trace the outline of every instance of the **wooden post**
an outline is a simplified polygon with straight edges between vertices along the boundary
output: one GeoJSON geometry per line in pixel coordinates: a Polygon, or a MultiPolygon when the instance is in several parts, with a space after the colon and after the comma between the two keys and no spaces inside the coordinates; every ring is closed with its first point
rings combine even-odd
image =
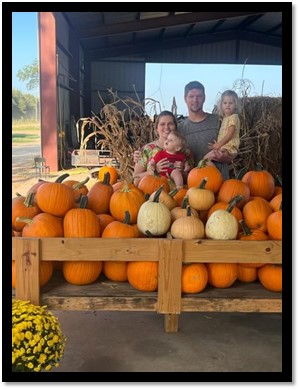
{"type": "Polygon", "coordinates": [[[15,293],[16,299],[24,300],[29,301],[33,304],[38,305],[40,304],[40,297],[39,274],[40,259],[39,252],[39,239],[34,238],[30,238],[26,239],[24,238],[16,241],[16,286],[15,293]]]}
{"type": "Polygon", "coordinates": [[[165,332],[177,332],[178,328],[178,314],[180,314],[181,306],[181,284],[182,262],[182,240],[175,240],[161,240],[159,246],[159,264],[158,295],[158,303],[157,312],[166,314],[165,317],[165,332]]]}

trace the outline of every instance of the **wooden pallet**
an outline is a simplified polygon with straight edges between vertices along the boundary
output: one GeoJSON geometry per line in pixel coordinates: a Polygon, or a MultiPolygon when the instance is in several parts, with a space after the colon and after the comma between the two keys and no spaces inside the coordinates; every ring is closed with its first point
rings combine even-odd
{"type": "Polygon", "coordinates": [[[252,262],[282,264],[282,241],[196,240],[186,240],[163,238],[114,239],[104,238],[28,238],[12,237],[12,255],[16,262],[16,283],[15,298],[29,300],[33,303],[45,305],[51,310],[108,310],[131,311],[153,311],[164,315],[165,331],[175,333],[178,329],[179,313],[184,312],[265,312],[280,313],[282,309],[282,295],[267,290],[258,283],[243,283],[235,282],[231,288],[221,289],[209,287],[197,294],[181,294],[181,272],[183,263],[197,262],[240,263],[252,262]],[[146,261],[157,261],[159,270],[158,291],[149,293],[139,291],[133,288],[127,282],[119,283],[109,281],[102,276],[97,282],[86,286],[76,286],[66,283],[61,275],[56,273],[44,288],[39,289],[39,263],[45,260],[66,261],[71,260],[146,261]]]}

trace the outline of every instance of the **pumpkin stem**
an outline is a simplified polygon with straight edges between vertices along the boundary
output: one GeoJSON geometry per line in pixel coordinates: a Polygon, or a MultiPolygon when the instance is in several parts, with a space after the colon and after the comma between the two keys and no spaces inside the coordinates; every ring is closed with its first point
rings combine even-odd
{"type": "Polygon", "coordinates": [[[186,208],[187,212],[187,216],[189,217],[192,216],[191,211],[191,206],[189,205],[188,204],[186,208]]]}
{"type": "Polygon", "coordinates": [[[66,173],[58,177],[55,181],[57,183],[62,183],[64,179],[65,179],[71,175],[68,173],[66,173]]]}
{"type": "Polygon", "coordinates": [[[163,186],[162,184],[155,193],[153,200],[153,202],[154,202],[158,203],[159,201],[159,197],[164,187],[163,186]]]}
{"type": "Polygon", "coordinates": [[[235,196],[230,200],[229,205],[233,204],[232,210],[234,207],[234,206],[242,200],[243,200],[243,196],[241,195],[237,195],[235,196]]]}
{"type": "Polygon", "coordinates": [[[177,194],[179,190],[176,188],[175,188],[169,192],[169,196],[173,197],[172,198],[177,194]]]}
{"type": "Polygon", "coordinates": [[[202,168],[206,166],[207,164],[208,159],[202,159],[202,161],[201,159],[197,165],[197,168],[202,168]]]}
{"type": "Polygon", "coordinates": [[[245,173],[246,173],[247,169],[248,168],[244,167],[243,168],[242,167],[238,173],[237,172],[236,178],[237,180],[241,180],[245,173]]]}
{"type": "Polygon", "coordinates": [[[82,195],[79,202],[79,208],[84,209],[86,208],[88,201],[88,197],[85,195],[80,194],[82,195]]]}
{"type": "Polygon", "coordinates": [[[17,197],[23,196],[18,192],[15,193],[17,197]]]}
{"type": "Polygon", "coordinates": [[[205,189],[205,186],[208,180],[208,179],[206,176],[201,182],[199,186],[200,189],[205,189]]]}
{"type": "Polygon", "coordinates": [[[27,224],[32,224],[34,222],[33,219],[28,218],[24,217],[17,217],[16,220],[16,222],[23,222],[27,224]]]}
{"type": "Polygon", "coordinates": [[[102,183],[106,185],[110,185],[110,173],[108,172],[107,171],[104,175],[104,177],[102,183]]]}
{"type": "Polygon", "coordinates": [[[188,205],[188,196],[186,195],[183,199],[181,206],[182,209],[186,209],[188,205]]]}
{"type": "Polygon", "coordinates": [[[146,230],[145,233],[146,234],[148,238],[154,238],[154,235],[148,230],[146,230]]]}
{"type": "Polygon", "coordinates": [[[73,185],[72,187],[74,191],[75,190],[80,189],[82,187],[90,180],[89,177],[85,177],[87,178],[82,181],[73,185]]]}
{"type": "Polygon", "coordinates": [[[256,171],[263,171],[264,169],[262,164],[258,162],[256,164],[256,171]]]}
{"type": "Polygon", "coordinates": [[[33,206],[33,202],[35,194],[34,192],[29,192],[26,197],[24,203],[25,206],[27,207],[31,207],[33,206]]]}
{"type": "Polygon", "coordinates": [[[125,216],[123,222],[124,224],[129,225],[130,225],[130,214],[128,210],[125,211],[125,216]]]}
{"type": "Polygon", "coordinates": [[[243,235],[246,236],[250,236],[252,233],[250,229],[247,225],[243,219],[239,221],[239,222],[241,226],[243,231],[243,235]]]}

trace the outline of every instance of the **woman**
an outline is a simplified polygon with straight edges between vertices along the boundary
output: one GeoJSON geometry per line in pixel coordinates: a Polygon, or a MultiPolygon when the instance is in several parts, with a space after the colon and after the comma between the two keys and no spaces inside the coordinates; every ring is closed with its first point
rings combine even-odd
{"type": "MultiPolygon", "coordinates": [[[[133,175],[134,179],[134,183],[136,187],[143,176],[151,174],[153,175],[153,171],[147,169],[148,162],[154,157],[157,152],[164,149],[164,144],[167,138],[171,131],[177,130],[177,124],[176,119],[172,112],[168,111],[162,111],[157,117],[155,123],[155,128],[158,134],[158,139],[143,146],[141,150],[135,151],[133,156],[135,164],[134,172],[133,175]]],[[[157,163],[156,168],[156,172],[165,172],[167,169],[169,164],[166,157],[157,163]]],[[[191,153],[188,148],[184,153],[186,154],[188,163],[192,169],[194,162],[191,153]]],[[[183,166],[182,162],[177,162],[175,167],[183,171],[183,166]]]]}

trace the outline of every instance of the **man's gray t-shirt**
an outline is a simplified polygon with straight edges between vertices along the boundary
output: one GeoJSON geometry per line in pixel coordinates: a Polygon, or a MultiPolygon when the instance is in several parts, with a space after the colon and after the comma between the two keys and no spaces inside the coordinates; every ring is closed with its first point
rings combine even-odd
{"type": "Polygon", "coordinates": [[[209,151],[208,146],[209,143],[213,143],[214,140],[217,140],[220,125],[220,121],[218,116],[214,114],[207,114],[207,117],[203,121],[199,122],[193,122],[188,118],[185,119],[178,124],[178,131],[186,137],[187,144],[193,154],[195,165],[197,165],[201,159],[203,159],[204,155],[209,151]]]}

